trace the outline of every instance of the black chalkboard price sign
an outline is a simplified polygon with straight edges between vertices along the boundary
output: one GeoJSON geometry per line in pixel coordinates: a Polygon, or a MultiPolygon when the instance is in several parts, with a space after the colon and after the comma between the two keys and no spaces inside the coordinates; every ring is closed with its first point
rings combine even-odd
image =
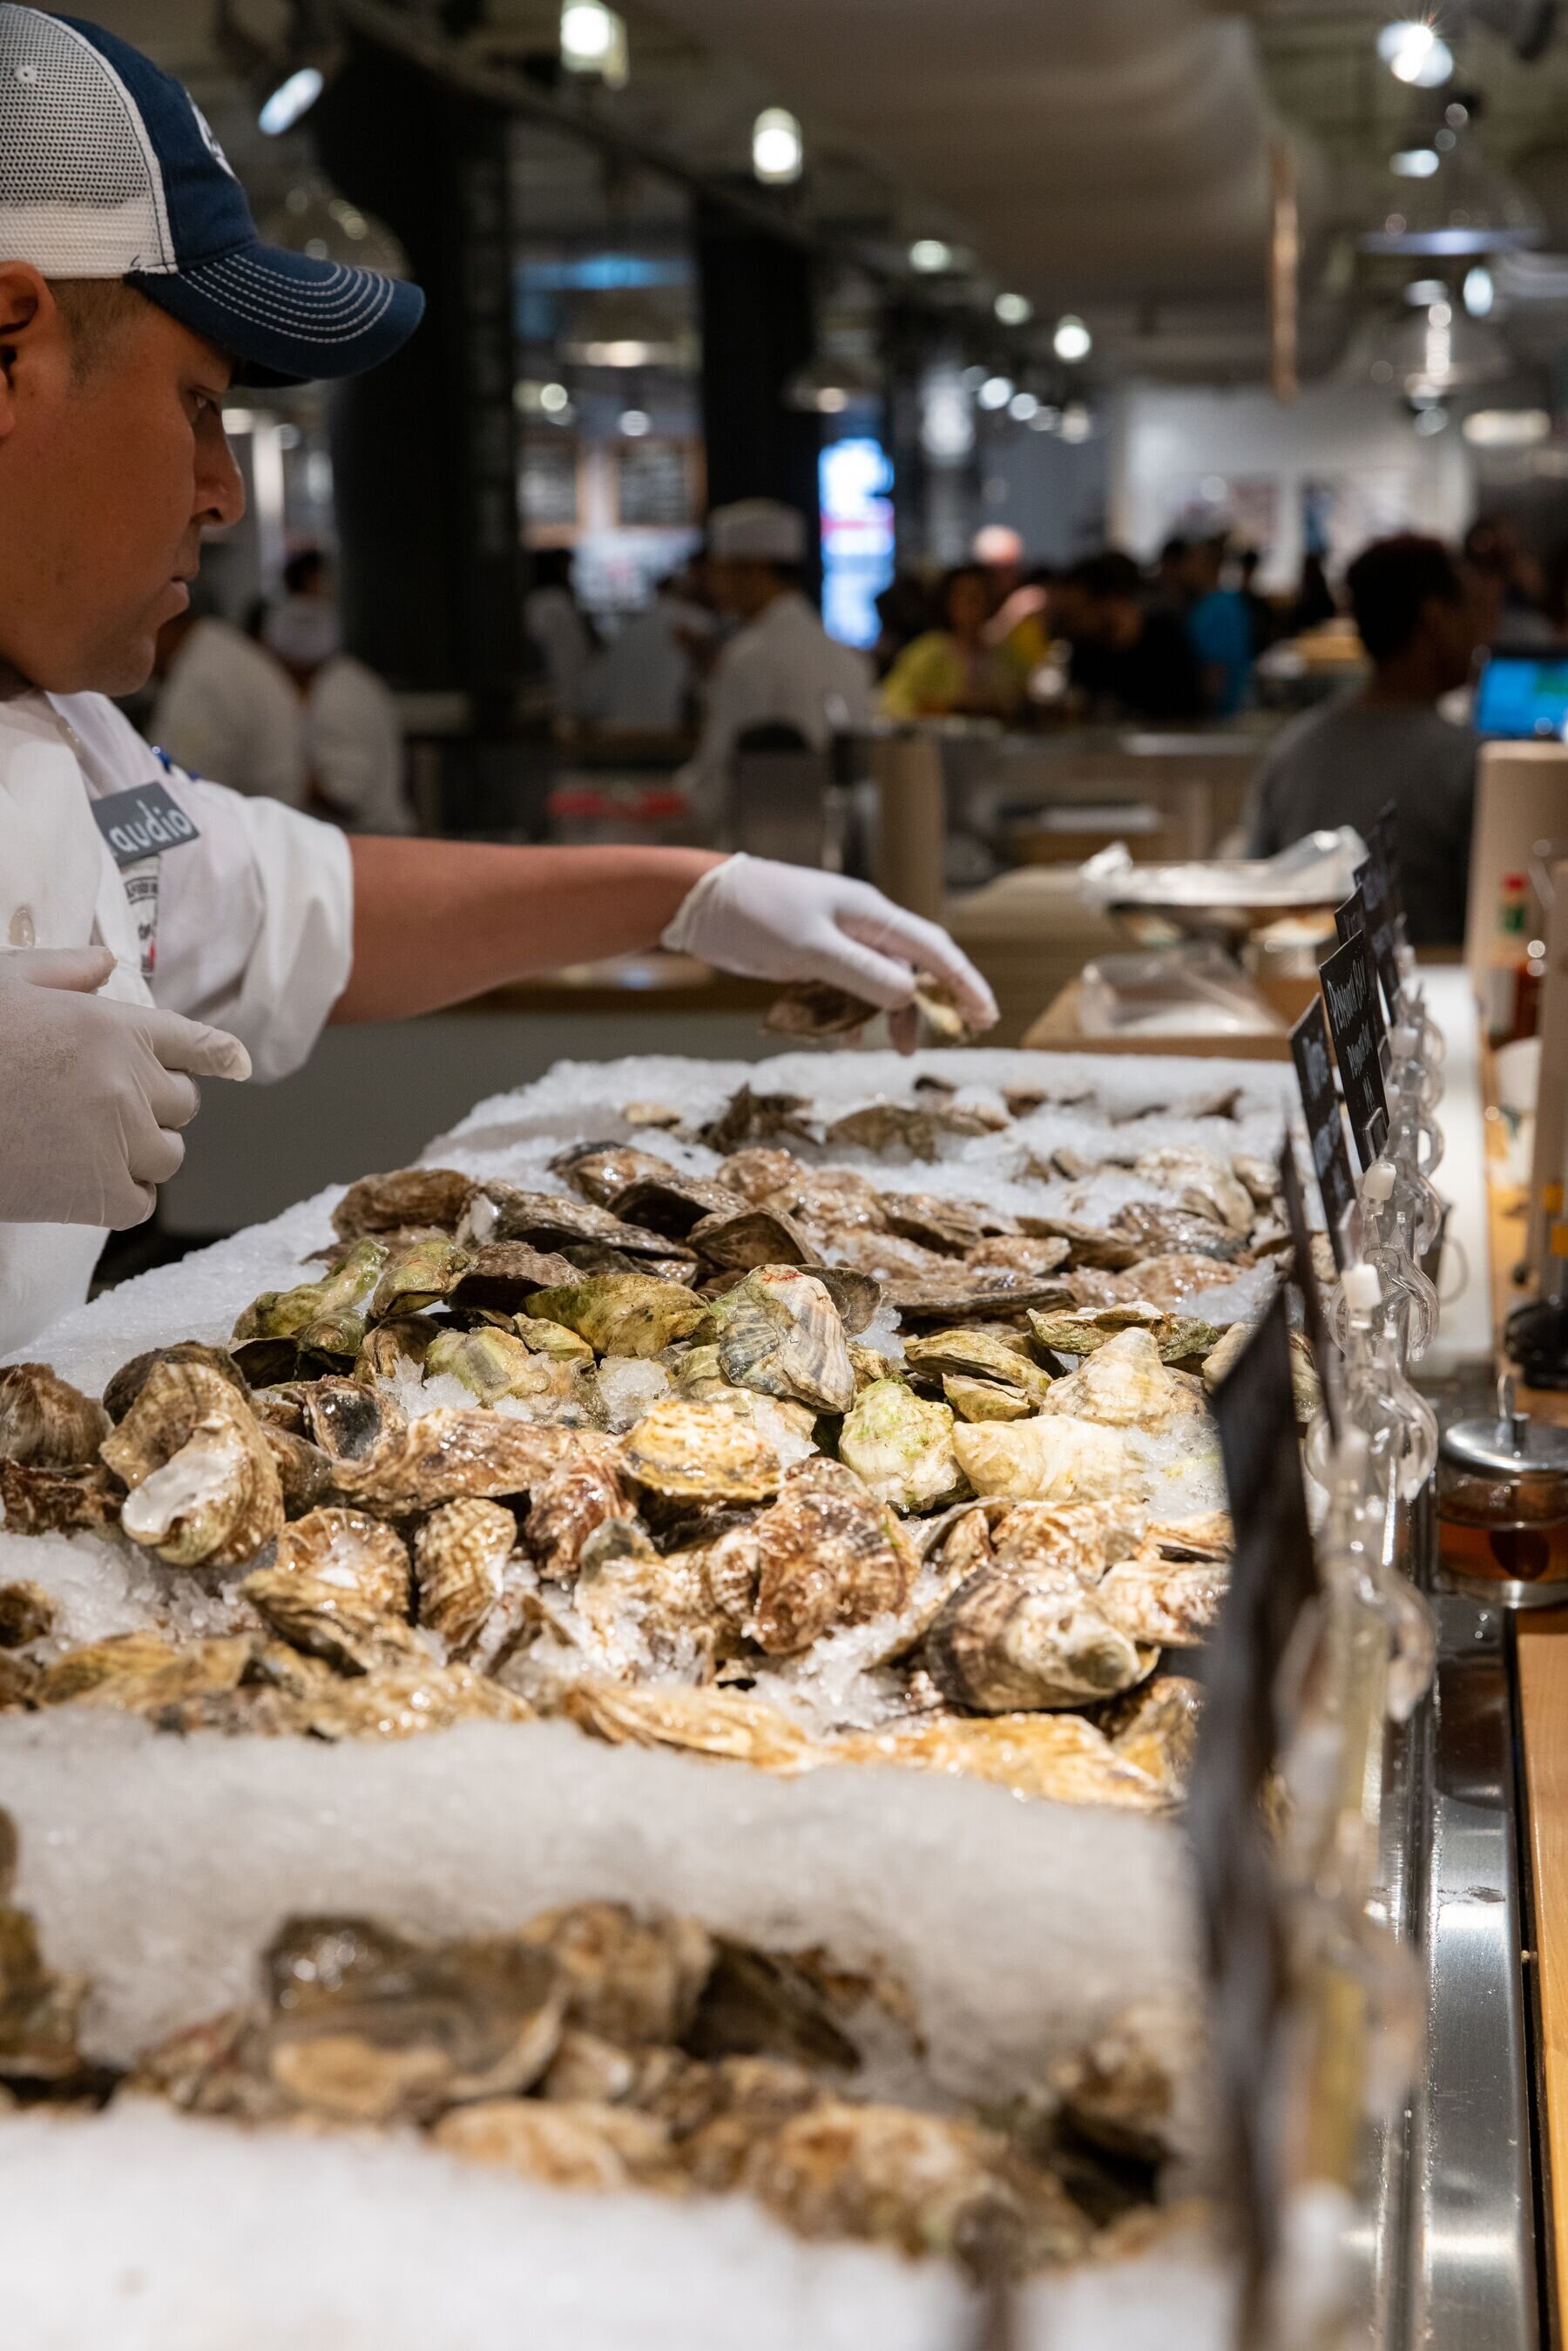
{"type": "Polygon", "coordinates": [[[1396,928],[1405,919],[1402,892],[1402,870],[1398,846],[1398,814],[1396,803],[1391,799],[1385,803],[1368,829],[1366,837],[1371,853],[1382,867],[1390,921],[1396,928]]]}
{"type": "Polygon", "coordinates": [[[1291,1047],[1307,1127],[1309,1145],[1336,1265],[1343,1274],[1349,1254],[1343,1221],[1354,1202],[1354,1191],[1335,1080],[1333,1056],[1322,1001],[1316,1001],[1300,1018],[1291,1033],[1291,1047]]]}
{"type": "Polygon", "coordinates": [[[1363,934],[1354,934],[1320,967],[1319,977],[1356,1152],[1364,1171],[1379,1154],[1387,1130],[1387,1110],[1380,1056],[1381,1019],[1376,1007],[1376,983],[1363,934]]]}
{"type": "Polygon", "coordinates": [[[1391,1058],[1365,904],[1358,881],[1350,896],[1335,911],[1336,931],[1342,945],[1358,937],[1370,969],[1369,1011],[1377,1041],[1380,1070],[1385,1078],[1391,1063],[1391,1058]]]}
{"type": "Polygon", "coordinates": [[[1354,881],[1364,912],[1366,938],[1381,987],[1390,1026],[1400,1019],[1398,971],[1395,912],[1385,869],[1380,852],[1376,849],[1354,872],[1354,881]]]}

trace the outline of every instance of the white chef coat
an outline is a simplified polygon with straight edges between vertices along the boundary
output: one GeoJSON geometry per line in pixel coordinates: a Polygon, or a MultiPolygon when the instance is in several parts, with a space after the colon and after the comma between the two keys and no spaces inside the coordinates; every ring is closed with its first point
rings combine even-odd
{"type": "Polygon", "coordinates": [[[526,632],[541,653],[557,716],[581,716],[593,644],[589,630],[569,590],[559,585],[531,589],[524,599],[523,616],[526,632]]]}
{"type": "Polygon", "coordinates": [[[311,678],[305,705],[305,744],[308,772],[349,831],[399,835],[411,831],[411,818],[403,789],[403,737],[395,699],[380,676],[354,657],[340,653],[325,662],[311,678]]]}
{"type": "Polygon", "coordinates": [[[631,617],[592,662],[585,694],[585,714],[599,722],[620,726],[673,729],[683,725],[694,682],[693,665],[682,636],[707,636],[716,626],[713,615],[703,608],[662,595],[631,617]]]}
{"type": "Polygon", "coordinates": [[[291,678],[274,654],[225,620],[206,617],[196,622],[180,646],[154,704],[151,731],[154,741],[193,776],[218,778],[232,790],[303,809],[308,799],[303,707],[291,678]]]}
{"type": "Polygon", "coordinates": [[[824,747],[834,728],[829,705],[841,703],[851,726],[866,724],[872,709],[872,669],[865,655],[830,638],[813,607],[796,590],[781,593],[731,639],[718,657],[708,685],[706,716],[697,755],[680,777],[695,811],[710,821],[722,815],[727,791],[730,759],[739,736],[751,727],[774,721],[794,726],[813,748],[824,747]]]}
{"type": "MultiPolygon", "coordinates": [[[[103,993],[122,1001],[150,1002],[229,1030],[246,1042],[258,1078],[281,1078],[306,1060],[351,968],[352,878],[347,844],[340,831],[268,799],[250,799],[161,762],[118,710],[101,696],[26,694],[0,702],[0,947],[108,946],[117,963],[103,993]],[[157,916],[150,978],[123,878],[92,818],[90,802],[156,779],[197,827],[198,836],[158,859],[157,916]]],[[[22,1346],[58,1315],[82,1301],[105,1235],[82,1226],[0,1225],[0,1355],[22,1346]]]]}

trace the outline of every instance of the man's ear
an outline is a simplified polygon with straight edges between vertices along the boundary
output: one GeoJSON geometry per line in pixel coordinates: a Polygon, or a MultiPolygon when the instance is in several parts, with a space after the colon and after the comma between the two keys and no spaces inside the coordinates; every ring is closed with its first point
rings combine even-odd
{"type": "Polygon", "coordinates": [[[9,435],[16,422],[16,379],[18,368],[51,346],[62,345],[68,330],[44,276],[33,266],[20,261],[0,262],[0,440],[9,435]]]}

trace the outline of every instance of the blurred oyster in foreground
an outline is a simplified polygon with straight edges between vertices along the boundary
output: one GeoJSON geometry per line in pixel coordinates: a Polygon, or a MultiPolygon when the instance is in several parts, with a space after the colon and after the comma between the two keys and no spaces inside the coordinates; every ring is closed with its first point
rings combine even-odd
{"type": "Polygon", "coordinates": [[[1113,1624],[1073,1576],[1065,1573],[1043,1582],[994,1567],[978,1570],[947,1600],[930,1628],[925,1653],[927,1668],[945,1698],[969,1710],[988,1714],[1067,1708],[1118,1694],[1147,1676],[1155,1657],[1113,1624]]]}
{"type": "Polygon", "coordinates": [[[111,1423],[104,1405],[86,1396],[41,1363],[23,1363],[0,1370],[0,1458],[42,1469],[65,1470],[90,1466],[111,1423]]]}

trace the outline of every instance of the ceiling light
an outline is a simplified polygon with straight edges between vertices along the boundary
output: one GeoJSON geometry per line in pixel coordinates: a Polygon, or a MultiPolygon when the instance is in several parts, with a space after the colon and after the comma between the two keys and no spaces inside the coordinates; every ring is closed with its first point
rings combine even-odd
{"type": "Polygon", "coordinates": [[[758,180],[767,184],[789,184],[800,179],[803,167],[803,142],[800,124],[791,113],[780,107],[769,107],[758,114],[753,126],[751,145],[753,171],[758,180]]]}
{"type": "Polygon", "coordinates": [[[947,270],[952,265],[954,257],[952,247],[942,240],[931,237],[915,240],[910,246],[908,256],[911,267],[923,274],[936,274],[947,270]]]}
{"type": "Polygon", "coordinates": [[[651,420],[646,413],[636,409],[629,409],[622,413],[619,422],[620,432],[626,437],[637,438],[644,435],[650,431],[651,420]]]}
{"type": "Polygon", "coordinates": [[[1058,358],[1070,364],[1080,362],[1088,357],[1092,348],[1092,338],[1082,319],[1069,313],[1059,319],[1053,335],[1053,349],[1058,358]]]}
{"type": "Polygon", "coordinates": [[[268,136],[279,136],[298,123],[319,98],[324,87],[324,74],[317,66],[304,66],[292,72],[271,92],[259,110],[257,120],[260,130],[268,136]]]}
{"type": "Polygon", "coordinates": [[[1026,391],[1020,391],[1015,394],[1009,403],[1009,413],[1016,420],[1021,423],[1028,423],[1033,418],[1039,409],[1040,403],[1036,396],[1026,391]]]}
{"type": "Polygon", "coordinates": [[[1466,145],[1442,159],[1440,169],[1425,179],[1403,182],[1396,193],[1391,191],[1382,213],[1357,237],[1362,250],[1372,254],[1434,257],[1483,255],[1493,251],[1525,248],[1541,243],[1544,228],[1538,206],[1521,185],[1466,145]]]}
{"type": "Polygon", "coordinates": [[[1093,427],[1092,413],[1083,402],[1071,402],[1062,409],[1059,428],[1061,440],[1070,444],[1081,444],[1092,437],[1093,427]]]}
{"type": "Polygon", "coordinates": [[[1484,265],[1477,264],[1469,270],[1464,278],[1462,290],[1465,308],[1472,318],[1484,318],[1491,311],[1495,298],[1495,287],[1491,273],[1484,265]]]}
{"type": "Polygon", "coordinates": [[[1002,292],[996,297],[993,308],[995,315],[1001,323],[1010,326],[1027,325],[1033,316],[1033,304],[1024,296],[1012,292],[1002,292]]]}
{"type": "Polygon", "coordinates": [[[1464,418],[1462,429],[1465,439],[1475,446],[1485,448],[1518,448],[1536,445],[1551,437],[1552,421],[1548,412],[1541,409],[1479,410],[1464,418]]]}
{"type": "Polygon", "coordinates": [[[565,385],[552,381],[543,385],[538,393],[538,405],[546,413],[559,414],[566,410],[570,402],[570,395],[565,385]]]}
{"type": "Polygon", "coordinates": [[[1438,88],[1451,77],[1454,69],[1454,54],[1428,23],[1417,20],[1398,20],[1384,26],[1377,37],[1377,52],[1396,78],[1406,85],[1424,89],[1438,88]]]}
{"type": "Polygon", "coordinates": [[[624,19],[600,0],[563,0],[559,21],[559,53],[561,65],[568,72],[595,78],[612,89],[622,87],[628,78],[629,57],[624,19]]]}
{"type": "Polygon", "coordinates": [[[1001,375],[993,375],[983,381],[977,395],[980,407],[989,411],[998,411],[1007,406],[1014,393],[1014,386],[1010,379],[1001,375]]]}
{"type": "Polygon", "coordinates": [[[974,448],[975,428],[967,391],[959,373],[949,365],[932,369],[925,376],[920,391],[921,424],[920,434],[923,450],[937,465],[956,465],[974,448]]]}
{"type": "Polygon", "coordinates": [[[1444,300],[1424,311],[1407,312],[1375,322],[1352,347],[1350,371],[1395,387],[1407,398],[1428,401],[1507,376],[1513,366],[1508,349],[1495,330],[1444,300]]]}
{"type": "Polygon", "coordinates": [[[1424,179],[1432,176],[1439,168],[1440,157],[1437,150],[1431,147],[1418,147],[1397,152],[1390,157],[1390,169],[1397,176],[1413,179],[1424,179]]]}

